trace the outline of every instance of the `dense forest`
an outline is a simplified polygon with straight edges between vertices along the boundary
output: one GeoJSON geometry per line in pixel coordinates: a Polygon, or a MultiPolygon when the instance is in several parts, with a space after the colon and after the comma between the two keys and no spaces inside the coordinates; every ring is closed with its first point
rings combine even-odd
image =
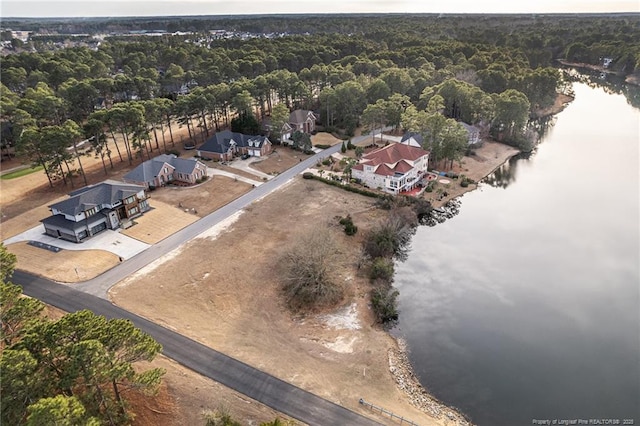
{"type": "MultiPolygon", "coordinates": [[[[610,72],[625,75],[640,71],[640,14],[614,15],[412,15],[287,15],[236,17],[132,18],[3,21],[3,27],[37,32],[41,37],[12,45],[15,52],[1,58],[1,114],[3,147],[14,146],[19,154],[42,167],[52,183],[83,173],[79,154],[68,148],[86,137],[106,169],[116,161],[144,160],[155,149],[166,149],[173,140],[164,130],[174,120],[187,127],[191,136],[211,133],[227,126],[248,133],[262,132],[261,120],[270,117],[276,141],[279,125],[294,107],[317,111],[326,130],[352,135],[357,127],[373,128],[388,125],[422,133],[435,159],[459,159],[466,148],[461,141],[461,121],[484,128],[497,139],[526,149],[532,148],[526,122],[540,110],[553,104],[557,93],[569,90],[557,68],[557,59],[603,66],[610,72]],[[143,30],[166,31],[160,36],[140,35],[143,30]],[[64,35],[82,32],[82,39],[64,35]]],[[[5,40],[11,35],[7,30],[1,34],[5,40]]]]}

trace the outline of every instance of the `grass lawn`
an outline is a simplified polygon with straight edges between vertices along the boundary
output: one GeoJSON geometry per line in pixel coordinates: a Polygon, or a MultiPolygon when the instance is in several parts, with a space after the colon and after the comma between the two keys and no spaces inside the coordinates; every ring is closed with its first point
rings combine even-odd
{"type": "Polygon", "coordinates": [[[0,179],[5,180],[13,179],[16,178],[30,174],[35,172],[43,170],[43,166],[37,166],[35,167],[22,169],[7,173],[0,176],[0,179]]]}

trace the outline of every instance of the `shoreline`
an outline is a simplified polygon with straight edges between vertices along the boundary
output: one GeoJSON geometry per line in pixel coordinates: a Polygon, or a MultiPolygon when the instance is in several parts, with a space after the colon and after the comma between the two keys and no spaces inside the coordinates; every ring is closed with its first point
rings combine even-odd
{"type": "Polygon", "coordinates": [[[409,403],[420,410],[438,420],[445,418],[445,421],[450,421],[459,426],[473,426],[473,424],[459,409],[452,407],[437,399],[421,384],[416,375],[408,356],[409,350],[404,339],[391,336],[395,342],[396,348],[390,348],[388,351],[388,358],[389,370],[397,386],[409,399],[409,403]]]}
{"type": "MultiPolygon", "coordinates": [[[[438,400],[421,384],[416,375],[412,364],[409,359],[409,347],[403,338],[394,336],[388,333],[391,338],[395,341],[396,347],[388,349],[388,358],[389,370],[396,384],[407,396],[410,404],[436,419],[445,418],[460,426],[474,426],[472,422],[466,415],[458,409],[438,400]]],[[[451,201],[457,199],[466,193],[477,189],[480,182],[508,162],[511,158],[522,153],[522,151],[505,144],[492,140],[484,143],[495,144],[501,147],[500,155],[496,153],[495,159],[500,160],[492,162],[492,167],[482,170],[482,175],[465,189],[458,184],[455,191],[451,194],[438,200],[430,200],[433,208],[440,208],[451,201]]],[[[552,116],[558,114],[576,98],[563,94],[558,94],[554,105],[546,109],[536,112],[537,118],[552,116]]],[[[458,181],[451,181],[452,184],[458,181]]]]}

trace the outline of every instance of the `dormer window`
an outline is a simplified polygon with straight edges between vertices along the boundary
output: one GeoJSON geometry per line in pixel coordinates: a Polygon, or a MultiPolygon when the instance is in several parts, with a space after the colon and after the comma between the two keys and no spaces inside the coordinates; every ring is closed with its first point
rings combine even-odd
{"type": "Polygon", "coordinates": [[[91,208],[85,211],[85,216],[88,217],[92,216],[92,215],[96,214],[97,210],[95,207],[93,208],[91,208]]]}

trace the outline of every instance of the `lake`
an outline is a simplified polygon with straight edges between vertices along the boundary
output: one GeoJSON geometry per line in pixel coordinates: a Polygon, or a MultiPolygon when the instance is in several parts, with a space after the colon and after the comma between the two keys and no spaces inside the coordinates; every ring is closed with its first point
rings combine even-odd
{"type": "Polygon", "coordinates": [[[425,387],[440,400],[458,408],[480,426],[531,425],[534,420],[619,419],[633,419],[640,425],[640,244],[639,173],[640,111],[630,106],[624,96],[582,83],[574,83],[576,99],[558,116],[532,155],[525,159],[513,159],[476,190],[461,197],[460,214],[434,227],[420,227],[413,239],[409,260],[397,265],[395,284],[400,292],[400,322],[393,333],[406,339],[415,371],[425,387]]]}

